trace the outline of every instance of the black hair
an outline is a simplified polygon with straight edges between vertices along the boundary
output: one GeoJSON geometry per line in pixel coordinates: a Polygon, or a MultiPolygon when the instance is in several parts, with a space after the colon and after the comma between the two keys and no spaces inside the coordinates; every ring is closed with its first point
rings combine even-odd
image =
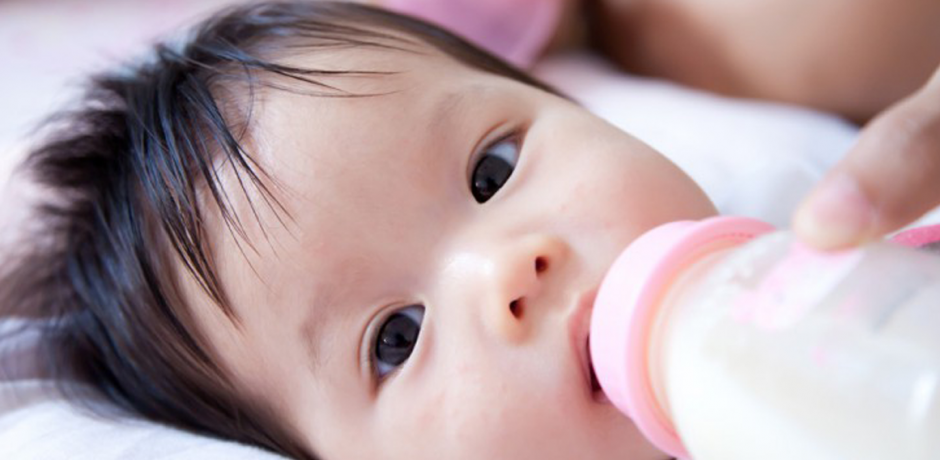
{"type": "Polygon", "coordinates": [[[51,118],[44,142],[28,154],[24,168],[44,191],[33,212],[39,228],[9,254],[0,281],[0,317],[41,318],[42,364],[64,393],[76,396],[74,382],[84,383],[120,407],[156,421],[206,435],[251,444],[296,459],[316,458],[264,404],[246,396],[216,359],[180,293],[174,275],[180,260],[209,296],[233,320],[237,320],[214,269],[198,197],[204,192],[217,207],[230,231],[243,235],[240,217],[235,215],[221,186],[217,164],[230,167],[243,191],[253,186],[266,206],[284,213],[266,175],[244,147],[254,90],[276,80],[292,82],[288,90],[324,97],[358,97],[326,82],[326,77],[380,74],[366,70],[325,70],[288,66],[273,59],[285,52],[315,53],[324,49],[373,47],[414,52],[416,44],[431,45],[470,67],[507,77],[547,91],[553,90],[524,73],[432,24],[360,4],[318,1],[287,1],[242,5],[222,11],[199,24],[183,42],[157,44],[148,60],[92,79],[80,106],[51,118]]]}

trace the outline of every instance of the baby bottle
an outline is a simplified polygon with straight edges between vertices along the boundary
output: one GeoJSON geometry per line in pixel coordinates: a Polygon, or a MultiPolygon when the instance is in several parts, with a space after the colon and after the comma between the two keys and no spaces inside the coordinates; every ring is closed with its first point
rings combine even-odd
{"type": "Polygon", "coordinates": [[[858,249],[823,253],[804,247],[792,234],[748,218],[718,217],[704,220],[667,223],[642,235],[619,256],[600,286],[591,322],[590,351],[598,381],[611,402],[634,421],[648,439],[669,454],[686,460],[829,460],[940,459],[940,256],[887,242],[874,243],[858,249]]]}

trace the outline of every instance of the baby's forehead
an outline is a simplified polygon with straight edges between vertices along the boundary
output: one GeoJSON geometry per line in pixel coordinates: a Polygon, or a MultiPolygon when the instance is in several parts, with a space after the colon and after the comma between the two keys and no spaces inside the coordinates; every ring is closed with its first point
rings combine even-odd
{"type": "Polygon", "coordinates": [[[298,54],[290,58],[289,65],[316,70],[311,82],[277,75],[252,108],[251,137],[262,160],[277,161],[284,156],[284,150],[276,147],[294,140],[311,146],[324,141],[341,148],[341,142],[349,142],[348,135],[355,135],[354,141],[380,137],[385,131],[435,127],[438,117],[428,117],[428,112],[437,112],[471,93],[478,96],[490,91],[497,81],[510,79],[473,68],[425,44],[420,50],[360,48],[340,51],[326,55],[319,53],[298,54]]]}
{"type": "Polygon", "coordinates": [[[375,44],[316,48],[297,47],[278,56],[277,64],[304,70],[303,79],[271,73],[257,91],[248,112],[251,118],[245,145],[252,162],[262,169],[261,179],[272,193],[271,197],[244,180],[242,167],[224,162],[218,166],[220,183],[235,217],[244,227],[243,232],[228,231],[218,208],[209,210],[216,218],[206,222],[208,232],[225,241],[220,252],[240,258],[254,253],[238,249],[258,243],[266,245],[273,235],[289,240],[297,236],[294,217],[314,218],[328,223],[316,227],[340,228],[341,215],[346,208],[369,209],[374,202],[355,203],[356,197],[364,197],[358,183],[365,180],[360,174],[347,181],[331,180],[336,177],[364,171],[383,175],[376,160],[389,156],[402,158],[428,148],[428,133],[445,132],[440,124],[441,113],[478,108],[488,90],[512,81],[501,75],[474,67],[418,39],[407,37],[375,44]]]}
{"type": "MultiPolygon", "coordinates": [[[[314,84],[284,77],[273,80],[255,100],[251,112],[250,130],[245,147],[251,158],[265,171],[262,176],[288,213],[296,213],[310,201],[316,201],[316,209],[341,208],[355,196],[350,193],[358,186],[354,183],[330,180],[335,176],[379,167],[376,160],[390,154],[404,159],[419,152],[429,133],[439,132],[444,113],[467,109],[491,90],[487,87],[500,78],[471,68],[426,45],[419,51],[365,47],[328,53],[299,53],[282,62],[293,66],[323,70],[314,84]]],[[[219,168],[222,187],[230,198],[234,213],[246,226],[246,236],[252,240],[264,240],[270,226],[286,221],[277,216],[259,191],[243,186],[238,168],[223,163],[219,168]]]]}

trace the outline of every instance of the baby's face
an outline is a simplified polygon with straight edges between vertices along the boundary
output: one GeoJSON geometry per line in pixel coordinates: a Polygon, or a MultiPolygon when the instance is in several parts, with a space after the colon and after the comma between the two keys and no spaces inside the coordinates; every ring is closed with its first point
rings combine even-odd
{"type": "Polygon", "coordinates": [[[343,51],[316,58],[295,58],[293,63],[319,67],[389,70],[393,75],[337,78],[328,82],[352,91],[384,94],[360,98],[323,98],[266,90],[256,105],[254,137],[249,149],[277,182],[274,191],[291,216],[280,221],[260,197],[253,196],[257,221],[232,174],[225,183],[252,245],[226,230],[216,212],[207,223],[222,280],[241,322],[236,327],[189,285],[199,322],[240,384],[268,403],[317,454],[327,459],[641,459],[666,457],[644,440],[629,420],[592,392],[587,361],[587,334],[594,293],[615,256],[640,233],[670,220],[703,218],[715,212],[710,202],[690,179],[653,150],[568,101],[517,82],[469,68],[427,48],[420,54],[391,51],[343,51]]]}

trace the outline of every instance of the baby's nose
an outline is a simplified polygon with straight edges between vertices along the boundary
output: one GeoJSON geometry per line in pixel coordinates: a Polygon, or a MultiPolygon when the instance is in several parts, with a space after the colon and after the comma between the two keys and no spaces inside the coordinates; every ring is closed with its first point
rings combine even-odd
{"type": "Polygon", "coordinates": [[[494,335],[514,343],[522,342],[529,336],[552,301],[545,294],[549,285],[554,282],[559,282],[556,275],[568,252],[567,244],[555,237],[543,235],[532,235],[515,242],[501,250],[495,250],[491,257],[491,270],[487,273],[482,286],[488,294],[481,297],[484,326],[494,335]]]}

